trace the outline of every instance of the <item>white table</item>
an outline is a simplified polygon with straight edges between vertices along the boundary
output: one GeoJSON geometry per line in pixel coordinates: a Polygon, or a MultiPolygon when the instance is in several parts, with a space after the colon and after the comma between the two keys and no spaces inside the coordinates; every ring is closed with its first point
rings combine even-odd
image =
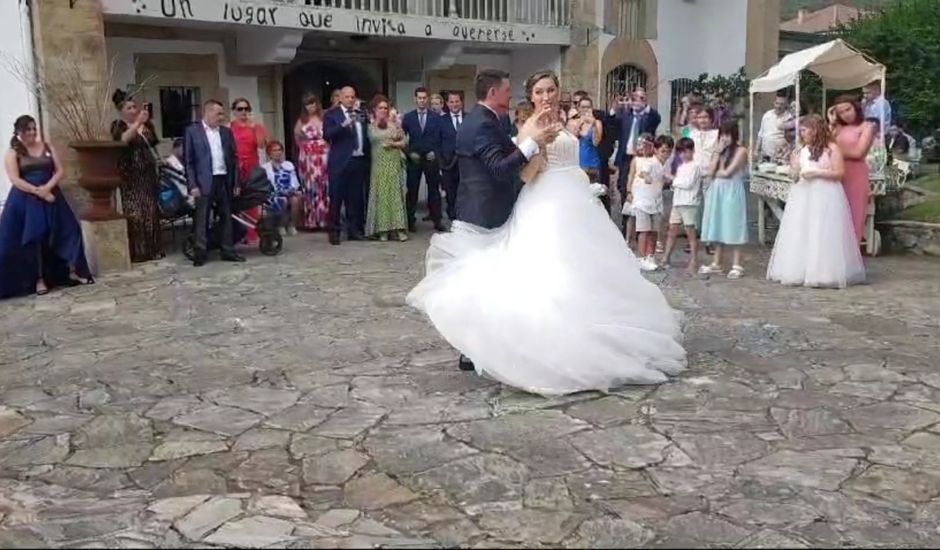
{"type": "MultiPolygon", "coordinates": [[[[761,245],[767,245],[766,232],[766,222],[765,205],[769,208],[778,221],[782,219],[784,206],[789,195],[790,187],[794,183],[789,176],[773,172],[766,172],[755,169],[751,175],[750,182],[750,191],[757,199],[758,225],[758,238],[761,245]]],[[[880,252],[881,244],[881,235],[874,229],[875,211],[875,198],[885,194],[886,183],[884,177],[879,175],[871,177],[868,209],[865,226],[865,237],[863,241],[867,255],[874,256],[880,252]]]]}

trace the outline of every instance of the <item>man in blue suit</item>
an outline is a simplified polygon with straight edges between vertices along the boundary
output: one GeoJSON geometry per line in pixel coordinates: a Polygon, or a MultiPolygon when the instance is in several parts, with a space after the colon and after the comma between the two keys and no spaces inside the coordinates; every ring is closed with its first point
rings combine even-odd
{"type": "Polygon", "coordinates": [[[463,99],[461,93],[456,91],[449,91],[446,98],[447,111],[442,115],[441,134],[440,164],[442,177],[442,184],[446,194],[446,210],[448,218],[453,222],[456,218],[456,200],[460,179],[456,151],[457,132],[463,123],[466,114],[463,109],[463,99]]]}
{"type": "Polygon", "coordinates": [[[324,116],[324,138],[330,145],[327,166],[329,178],[330,216],[329,241],[333,245],[340,245],[341,209],[345,205],[347,240],[363,240],[365,220],[366,195],[368,191],[370,167],[370,144],[367,132],[368,119],[366,113],[356,108],[356,90],[348,86],[343,88],[340,93],[340,103],[326,112],[324,116]]]}
{"type": "Polygon", "coordinates": [[[639,135],[646,133],[654,135],[661,122],[661,115],[648,104],[646,90],[638,87],[627,101],[620,102],[613,115],[618,141],[615,163],[618,169],[618,184],[621,194],[625,197],[625,185],[631,162],[635,154],[635,148],[639,135]]]}
{"type": "Polygon", "coordinates": [[[407,188],[406,203],[409,231],[414,233],[416,224],[415,215],[421,177],[424,176],[428,190],[427,195],[430,218],[436,230],[443,232],[441,196],[440,192],[441,176],[437,157],[441,149],[441,131],[442,117],[429,109],[430,97],[427,89],[419,86],[414,95],[417,108],[404,116],[402,123],[403,130],[409,136],[408,153],[409,162],[407,170],[407,188]]]}
{"type": "Polygon", "coordinates": [[[231,200],[237,177],[236,147],[233,133],[229,128],[222,126],[225,116],[223,104],[216,100],[208,100],[203,107],[203,120],[191,125],[186,129],[184,141],[184,154],[188,188],[191,196],[195,199],[195,235],[194,266],[203,266],[207,258],[207,236],[210,208],[218,215],[221,232],[221,257],[223,261],[244,262],[244,258],[235,253],[231,212],[231,200]]]}

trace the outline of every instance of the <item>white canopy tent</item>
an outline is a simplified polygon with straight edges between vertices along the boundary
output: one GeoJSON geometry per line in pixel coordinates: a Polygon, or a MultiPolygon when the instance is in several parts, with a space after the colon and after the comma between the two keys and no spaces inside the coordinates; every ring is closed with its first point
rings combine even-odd
{"type": "MultiPolygon", "coordinates": [[[[877,80],[881,81],[882,95],[885,90],[886,70],[885,66],[872,60],[839,38],[786,56],[774,66],[750,83],[750,121],[754,122],[754,93],[772,93],[790,86],[795,86],[795,98],[798,110],[800,95],[800,76],[802,71],[809,70],[821,78],[823,86],[823,101],[824,107],[826,89],[846,90],[862,87],[877,80]]],[[[891,121],[883,121],[880,130],[883,138],[886,123],[891,121]]],[[[754,132],[750,132],[750,145],[753,152],[753,136],[754,132]]],[[[797,112],[797,134],[799,130],[798,123],[801,113],[797,112]]]]}

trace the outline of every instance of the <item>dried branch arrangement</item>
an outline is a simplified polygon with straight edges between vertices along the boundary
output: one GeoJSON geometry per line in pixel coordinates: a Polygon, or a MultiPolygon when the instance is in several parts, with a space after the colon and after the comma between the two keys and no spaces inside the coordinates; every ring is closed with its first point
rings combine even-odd
{"type": "MultiPolygon", "coordinates": [[[[45,67],[38,63],[34,67],[20,59],[2,55],[2,65],[13,76],[28,86],[43,106],[64,129],[72,142],[86,142],[111,141],[110,123],[116,117],[111,99],[115,86],[115,57],[110,60],[104,73],[97,78],[91,77],[83,72],[85,66],[77,54],[69,53],[64,56],[55,59],[45,67]]],[[[133,90],[127,90],[130,96],[138,94],[152,78],[148,78],[133,90]]]]}

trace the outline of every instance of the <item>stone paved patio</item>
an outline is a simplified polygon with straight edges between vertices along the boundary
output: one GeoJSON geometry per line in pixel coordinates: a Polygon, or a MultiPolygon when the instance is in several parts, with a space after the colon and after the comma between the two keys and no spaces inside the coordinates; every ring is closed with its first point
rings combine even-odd
{"type": "Polygon", "coordinates": [[[273,259],[253,255],[244,267],[212,263],[199,271],[175,260],[154,264],[90,287],[0,305],[0,547],[34,546],[131,547],[183,546],[394,547],[704,546],[745,547],[940,546],[940,289],[939,264],[917,259],[879,258],[872,263],[872,285],[840,292],[783,289],[752,276],[737,283],[658,275],[672,303],[688,313],[687,341],[692,366],[680,379],[658,388],[630,387],[609,395],[585,394],[550,400],[524,395],[455,369],[455,356],[418,314],[403,306],[403,295],[418,278],[424,242],[326,246],[321,235],[290,238],[285,254],[273,259]]]}

